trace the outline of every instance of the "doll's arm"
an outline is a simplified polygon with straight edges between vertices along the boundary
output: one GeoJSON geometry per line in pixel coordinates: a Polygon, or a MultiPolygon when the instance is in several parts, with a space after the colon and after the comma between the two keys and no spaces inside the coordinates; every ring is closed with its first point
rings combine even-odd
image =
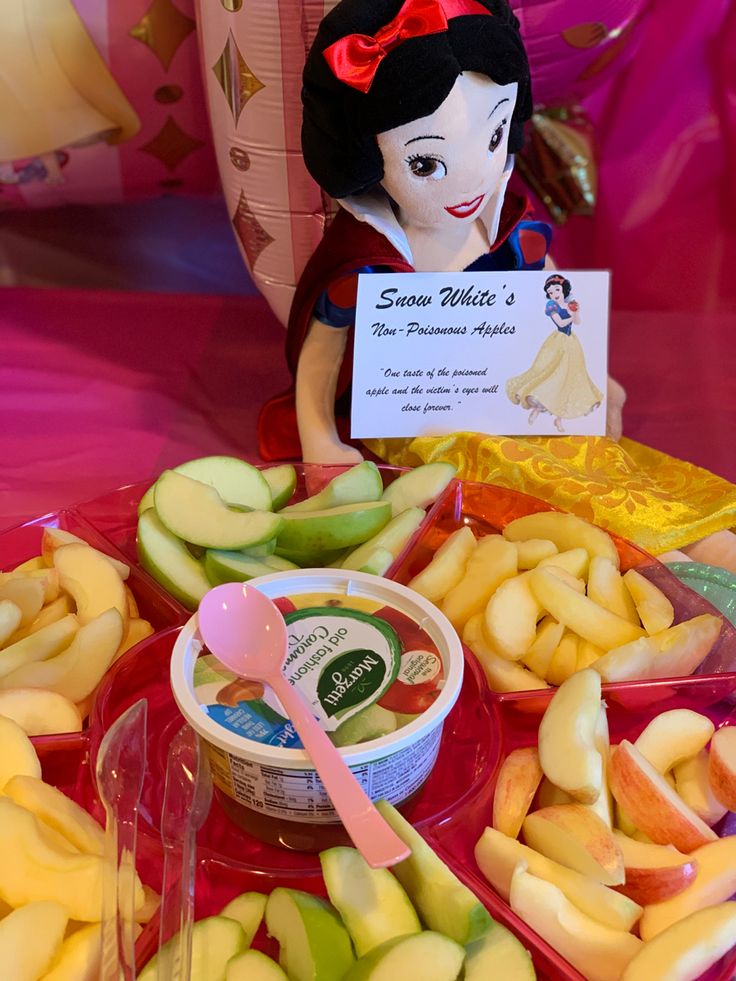
{"type": "Polygon", "coordinates": [[[304,463],[343,464],[360,462],[363,458],[358,450],[341,442],[338,436],[335,421],[335,398],[337,382],[347,343],[348,329],[329,326],[313,316],[299,356],[296,375],[296,402],[297,422],[304,463]]]}

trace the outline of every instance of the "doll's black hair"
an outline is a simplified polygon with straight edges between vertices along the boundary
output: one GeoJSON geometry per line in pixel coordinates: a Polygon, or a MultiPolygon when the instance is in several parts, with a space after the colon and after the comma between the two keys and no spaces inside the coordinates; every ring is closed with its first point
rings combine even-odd
{"type": "Polygon", "coordinates": [[[340,81],[333,73],[322,52],[344,36],[355,33],[373,36],[396,16],[404,0],[342,0],[323,20],[304,66],[302,98],[304,106],[302,144],[306,166],[319,185],[331,196],[339,198],[365,191],[380,182],[385,171],[375,135],[433,113],[446,99],[460,73],[465,71],[485,74],[498,84],[518,83],[517,99],[510,126],[509,152],[516,152],[522,146],[524,122],[531,116],[532,104],[528,62],[516,18],[506,0],[478,0],[492,14],[470,14],[449,19],[447,31],[408,39],[389,51],[377,71],[368,93],[361,92],[340,81]]]}
{"type": "Polygon", "coordinates": [[[546,279],[544,286],[544,293],[548,296],[548,288],[552,285],[561,285],[563,292],[563,297],[566,299],[570,294],[572,289],[570,281],[566,278],[559,274],[553,274],[546,279]]]}

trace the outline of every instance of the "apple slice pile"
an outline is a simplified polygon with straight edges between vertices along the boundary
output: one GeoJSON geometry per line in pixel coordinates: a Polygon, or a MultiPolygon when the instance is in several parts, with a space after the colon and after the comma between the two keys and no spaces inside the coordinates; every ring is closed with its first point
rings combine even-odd
{"type": "Polygon", "coordinates": [[[379,469],[368,460],[336,476],[318,493],[289,505],[296,486],[296,472],[291,464],[262,470],[236,458],[220,456],[195,459],[163,473],[139,504],[137,542],[141,565],[187,609],[195,610],[204,594],[215,584],[239,581],[297,568],[336,566],[383,575],[424,518],[425,511],[456,474],[455,467],[444,463],[428,464],[406,473],[384,489],[379,469]]]}
{"type": "MultiPolygon", "coordinates": [[[[104,832],[91,816],[73,801],[41,779],[41,767],[33,745],[20,727],[11,720],[0,716],[0,932],[0,961],[2,978],[24,981],[97,981],[100,972],[102,899],[104,876],[104,832]]],[[[129,887],[133,889],[137,925],[149,921],[158,904],[158,896],[142,884],[134,872],[129,887]]]]}
{"type": "Polygon", "coordinates": [[[687,709],[665,711],[654,718],[637,739],[610,746],[607,716],[599,674],[589,667],[571,676],[556,690],[539,725],[538,746],[513,749],[500,767],[494,796],[492,822],[476,845],[475,856],[481,871],[514,911],[590,981],[651,981],[655,979],[696,979],[736,944],[736,902],[728,902],[736,892],[736,836],[719,838],[712,827],[736,806],[736,728],[725,725],[716,730],[709,717],[687,709]]]}
{"type": "Polygon", "coordinates": [[[706,613],[673,626],[674,614],[671,602],[656,586],[633,568],[621,575],[616,547],[607,532],[573,515],[551,511],[523,516],[508,523],[500,535],[489,535],[477,541],[466,525],[449,536],[426,567],[408,585],[437,604],[479,659],[493,690],[504,692],[545,688],[562,683],[576,672],[592,666],[606,683],[691,675],[713,647],[721,632],[722,618],[706,613]]]}
{"type": "Polygon", "coordinates": [[[126,584],[130,568],[63,529],[47,527],[43,531],[40,555],[25,562],[12,571],[0,574],[0,715],[14,719],[30,736],[81,731],[92,695],[110,665],[127,650],[154,632],[150,622],[140,617],[134,595],[126,584]]]}
{"type": "MultiPolygon", "coordinates": [[[[507,928],[495,922],[471,891],[463,885],[412,826],[386,801],[377,804],[387,821],[412,850],[411,856],[390,870],[370,868],[356,849],[337,846],[321,853],[320,860],[329,901],[297,889],[278,887],[269,896],[248,892],[231,901],[218,915],[196,922],[192,942],[192,981],[345,981],[391,981],[420,978],[424,981],[487,981],[490,977],[511,981],[533,981],[536,975],[529,953],[507,928]],[[267,933],[279,943],[279,964],[249,946],[264,919],[267,933]]],[[[151,960],[139,975],[140,981],[155,981],[176,942],[176,937],[151,960]]]]}

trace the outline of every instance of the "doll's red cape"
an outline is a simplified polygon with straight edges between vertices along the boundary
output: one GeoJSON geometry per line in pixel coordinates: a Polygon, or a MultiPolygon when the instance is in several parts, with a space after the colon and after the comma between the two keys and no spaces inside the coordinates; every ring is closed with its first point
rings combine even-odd
{"type": "MultiPolygon", "coordinates": [[[[291,373],[295,377],[299,357],[318,298],[329,285],[365,266],[383,266],[395,272],[414,272],[413,268],[380,232],[364,222],[360,222],[344,209],[340,208],[306,267],[296,289],[290,312],[285,349],[287,363],[291,373]]],[[[293,383],[288,390],[270,399],[261,410],[258,421],[259,454],[266,462],[301,458],[301,447],[298,434],[295,399],[295,388],[293,383]]],[[[353,331],[351,330],[337,385],[336,424],[341,439],[349,443],[349,387],[352,374],[353,348],[353,331]]],[[[529,204],[526,198],[507,190],[497,236],[491,251],[498,249],[529,210],[529,204]]]]}

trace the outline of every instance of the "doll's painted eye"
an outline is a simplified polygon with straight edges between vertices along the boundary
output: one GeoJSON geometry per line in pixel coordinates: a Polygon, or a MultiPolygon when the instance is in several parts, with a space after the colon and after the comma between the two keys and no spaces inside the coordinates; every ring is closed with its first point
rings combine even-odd
{"type": "Polygon", "coordinates": [[[494,152],[502,142],[507,121],[504,119],[502,123],[497,127],[493,133],[489,143],[489,152],[494,152]]]}
{"type": "Polygon", "coordinates": [[[441,180],[447,173],[447,168],[443,161],[438,158],[422,155],[410,157],[407,162],[410,170],[413,176],[421,178],[428,178],[434,180],[441,180]]]}

